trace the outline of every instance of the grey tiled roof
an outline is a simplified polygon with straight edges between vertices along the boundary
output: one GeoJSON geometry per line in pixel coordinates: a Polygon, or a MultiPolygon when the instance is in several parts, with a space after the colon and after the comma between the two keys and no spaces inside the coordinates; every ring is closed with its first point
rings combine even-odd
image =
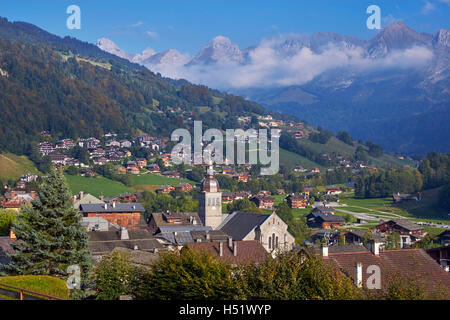
{"type": "Polygon", "coordinates": [[[96,212],[100,213],[115,212],[145,212],[145,210],[143,206],[139,203],[116,203],[114,208],[112,204],[81,204],[80,207],[80,211],[83,212],[96,212]]]}
{"type": "Polygon", "coordinates": [[[270,217],[270,214],[263,214],[243,212],[236,212],[229,216],[226,222],[222,225],[220,229],[233,238],[233,240],[243,240],[243,238],[255,228],[261,225],[264,221],[270,217]]]}

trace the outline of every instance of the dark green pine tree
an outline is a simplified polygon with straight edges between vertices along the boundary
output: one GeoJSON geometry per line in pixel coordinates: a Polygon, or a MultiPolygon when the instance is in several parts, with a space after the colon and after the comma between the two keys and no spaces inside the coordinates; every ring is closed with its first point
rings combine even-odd
{"type": "Polygon", "coordinates": [[[71,200],[71,196],[62,171],[52,168],[49,174],[44,179],[37,192],[39,199],[33,201],[31,206],[24,206],[12,228],[18,240],[11,244],[15,250],[15,254],[10,256],[11,261],[5,270],[11,274],[46,275],[57,276],[65,279],[74,272],[67,268],[74,265],[79,266],[81,281],[81,290],[71,290],[74,297],[83,297],[87,291],[91,279],[90,274],[92,262],[88,248],[88,236],[81,224],[81,215],[74,209],[71,200]]]}

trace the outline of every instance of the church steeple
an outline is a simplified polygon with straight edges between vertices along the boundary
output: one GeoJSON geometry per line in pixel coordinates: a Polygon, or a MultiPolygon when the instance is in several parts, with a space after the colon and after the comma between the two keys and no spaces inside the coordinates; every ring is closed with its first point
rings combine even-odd
{"type": "Polygon", "coordinates": [[[214,177],[214,170],[212,166],[209,166],[206,173],[205,177],[202,182],[201,191],[199,195],[199,216],[205,226],[209,226],[215,229],[221,224],[222,220],[222,194],[219,190],[219,185],[218,181],[214,177]]]}

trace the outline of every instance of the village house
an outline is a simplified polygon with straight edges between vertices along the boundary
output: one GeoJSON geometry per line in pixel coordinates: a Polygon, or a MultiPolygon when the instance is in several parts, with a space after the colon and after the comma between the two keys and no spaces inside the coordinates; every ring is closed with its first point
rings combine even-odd
{"type": "Polygon", "coordinates": [[[274,198],[270,197],[272,196],[263,195],[259,195],[256,197],[254,197],[250,200],[253,202],[257,205],[258,208],[265,209],[273,209],[274,202],[274,198]]]}
{"type": "Polygon", "coordinates": [[[438,243],[444,246],[449,246],[450,244],[450,230],[445,230],[437,236],[437,239],[438,243]]]}
{"type": "Polygon", "coordinates": [[[146,211],[140,203],[115,203],[109,204],[103,203],[105,204],[80,204],[80,211],[84,217],[101,217],[110,222],[119,225],[128,229],[140,229],[146,224],[142,220],[142,215],[140,215],[146,211]]]}
{"type": "Polygon", "coordinates": [[[294,244],[294,237],[289,233],[287,224],[274,213],[270,214],[264,214],[241,212],[234,212],[226,217],[222,222],[217,229],[223,231],[234,240],[239,241],[255,240],[261,243],[262,245],[268,252],[273,253],[279,250],[284,251],[288,251],[292,249],[294,244]]]}
{"type": "Polygon", "coordinates": [[[314,253],[321,257],[325,263],[329,263],[337,267],[339,271],[351,277],[355,286],[368,289],[372,289],[374,294],[379,290],[385,289],[392,279],[400,275],[420,280],[424,287],[426,296],[431,297],[435,293],[440,293],[448,297],[450,285],[450,278],[442,268],[422,249],[380,250],[380,244],[373,240],[368,251],[364,246],[349,245],[328,247],[324,246],[314,253]],[[378,271],[374,271],[374,266],[379,270],[380,281],[373,281],[373,273],[378,271]]]}
{"type": "Polygon", "coordinates": [[[142,158],[136,158],[136,163],[139,168],[142,168],[146,166],[147,164],[147,160],[142,158]]]}
{"type": "Polygon", "coordinates": [[[138,167],[127,167],[127,173],[132,174],[139,174],[140,172],[140,171],[138,167]]]}
{"type": "Polygon", "coordinates": [[[105,144],[107,148],[108,147],[121,147],[121,145],[119,141],[115,140],[111,140],[109,141],[105,144]]]}
{"type": "Polygon", "coordinates": [[[79,193],[73,196],[73,206],[75,209],[80,210],[80,205],[83,204],[104,204],[104,202],[100,199],[90,194],[80,191],[79,193]]]}
{"type": "Polygon", "coordinates": [[[329,195],[337,195],[342,193],[342,191],[340,187],[327,187],[326,190],[326,194],[329,195]]]}
{"type": "Polygon", "coordinates": [[[157,253],[166,249],[166,247],[157,239],[153,237],[151,233],[146,230],[129,230],[125,228],[113,228],[108,231],[94,231],[88,232],[89,239],[88,246],[96,264],[101,260],[102,256],[109,254],[117,248],[122,248],[137,251],[137,250],[152,253],[157,253]]]}
{"type": "Polygon", "coordinates": [[[36,174],[27,174],[23,175],[20,179],[20,181],[26,182],[30,183],[28,182],[36,181],[39,176],[36,174]]]}
{"type": "Polygon", "coordinates": [[[295,172],[305,172],[308,170],[306,169],[302,166],[296,166],[294,169],[295,172]]]}
{"type": "Polygon", "coordinates": [[[182,212],[178,213],[172,212],[165,212],[163,213],[152,213],[148,221],[148,228],[151,233],[154,234],[165,232],[179,231],[186,230],[190,231],[197,230],[197,231],[204,230],[210,230],[212,228],[204,227],[197,213],[186,213],[182,212]]]}
{"type": "Polygon", "coordinates": [[[180,176],[180,173],[176,171],[165,171],[161,174],[164,176],[170,178],[178,178],[179,180],[180,176]]]}
{"type": "Polygon", "coordinates": [[[397,232],[400,236],[400,247],[404,248],[422,239],[424,235],[424,228],[406,219],[396,219],[392,220],[386,221],[374,227],[374,231],[385,234],[392,232],[397,232]]]}
{"type": "Polygon", "coordinates": [[[123,148],[129,148],[133,145],[132,144],[129,140],[123,140],[119,141],[120,143],[120,147],[123,148]]]}
{"type": "Polygon", "coordinates": [[[152,173],[155,173],[160,172],[160,168],[158,164],[154,163],[155,164],[149,164],[147,167],[148,171],[152,173]]]}
{"type": "Polygon", "coordinates": [[[430,256],[433,259],[447,272],[450,272],[450,246],[442,246],[444,247],[433,248],[426,251],[430,256]]]}
{"type": "Polygon", "coordinates": [[[244,183],[248,182],[249,176],[247,173],[238,173],[240,174],[236,174],[235,177],[237,178],[238,182],[246,182],[244,183]]]}
{"type": "Polygon", "coordinates": [[[194,187],[192,184],[188,183],[181,183],[176,186],[175,185],[175,190],[176,190],[183,192],[187,192],[191,191],[194,187]]]}
{"type": "Polygon", "coordinates": [[[241,191],[237,191],[235,192],[223,192],[222,195],[222,199],[223,203],[230,203],[236,200],[238,200],[246,198],[248,199],[251,195],[249,192],[241,191]]]}
{"type": "Polygon", "coordinates": [[[21,191],[13,190],[14,191],[6,192],[4,198],[1,202],[1,207],[5,209],[8,209],[16,211],[20,211],[20,206],[25,205],[29,204],[34,200],[38,198],[36,192],[34,191],[29,192],[31,193],[26,193],[25,191],[21,191]]]}
{"type": "Polygon", "coordinates": [[[285,198],[290,208],[293,209],[306,208],[308,205],[308,199],[305,195],[301,194],[296,194],[298,195],[292,194],[285,198]]]}
{"type": "Polygon", "coordinates": [[[158,194],[168,194],[176,189],[174,188],[176,187],[174,187],[170,185],[165,185],[161,186],[154,191],[158,194]]]}
{"type": "Polygon", "coordinates": [[[120,174],[126,174],[127,172],[127,168],[126,168],[122,166],[117,166],[116,169],[117,167],[117,172],[120,174]]]}
{"type": "Polygon", "coordinates": [[[72,148],[77,144],[70,139],[62,139],[64,140],[57,141],[55,145],[55,148],[58,149],[65,149],[67,150],[72,148]]]}
{"type": "Polygon", "coordinates": [[[55,151],[53,145],[47,142],[43,142],[38,144],[38,148],[41,155],[47,155],[55,151]]]}
{"type": "Polygon", "coordinates": [[[313,228],[317,228],[328,229],[336,227],[344,224],[345,223],[345,219],[340,216],[336,215],[325,215],[321,214],[317,216],[317,217],[310,221],[308,221],[308,226],[312,227],[313,228]]]}
{"type": "Polygon", "coordinates": [[[65,165],[67,160],[71,159],[70,157],[66,155],[59,152],[52,152],[47,155],[50,157],[52,163],[56,165],[65,165]]]}

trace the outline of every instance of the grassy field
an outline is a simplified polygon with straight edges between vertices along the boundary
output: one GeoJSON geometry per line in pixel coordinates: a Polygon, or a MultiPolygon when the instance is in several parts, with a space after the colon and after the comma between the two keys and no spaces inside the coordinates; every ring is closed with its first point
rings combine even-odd
{"type": "Polygon", "coordinates": [[[195,182],[187,179],[184,179],[170,178],[154,174],[146,174],[144,175],[134,175],[131,177],[132,185],[133,186],[154,185],[152,186],[167,185],[174,185],[174,186],[182,182],[188,182],[194,185],[196,184],[195,182]]]}
{"type": "Polygon", "coordinates": [[[340,198],[340,203],[346,203],[348,206],[340,208],[347,211],[364,213],[377,218],[386,219],[391,219],[406,218],[413,221],[423,221],[436,223],[440,222],[446,224],[450,223],[450,218],[447,212],[439,208],[437,204],[437,189],[423,191],[424,199],[418,202],[414,202],[399,204],[393,204],[391,197],[385,198],[363,199],[356,199],[350,196],[351,197],[340,198]]]}
{"type": "Polygon", "coordinates": [[[310,160],[295,153],[280,148],[280,164],[291,166],[296,166],[300,165],[307,169],[319,168],[319,169],[323,170],[324,168],[320,165],[310,160]]]}
{"type": "Polygon", "coordinates": [[[12,286],[36,292],[53,296],[67,300],[69,299],[69,290],[67,286],[65,281],[61,279],[49,276],[8,276],[6,277],[0,277],[0,288],[2,283],[3,284],[12,286]]]}
{"type": "Polygon", "coordinates": [[[66,175],[66,179],[73,194],[83,191],[97,197],[101,195],[106,197],[117,196],[120,194],[128,192],[134,192],[134,190],[117,181],[115,181],[98,176],[94,178],[87,177],[66,175]]]}
{"type": "Polygon", "coordinates": [[[39,172],[32,161],[25,156],[19,156],[9,153],[4,154],[0,154],[0,179],[6,181],[10,179],[14,180],[18,180],[21,176],[27,173],[34,173],[39,174],[39,172]]]}

